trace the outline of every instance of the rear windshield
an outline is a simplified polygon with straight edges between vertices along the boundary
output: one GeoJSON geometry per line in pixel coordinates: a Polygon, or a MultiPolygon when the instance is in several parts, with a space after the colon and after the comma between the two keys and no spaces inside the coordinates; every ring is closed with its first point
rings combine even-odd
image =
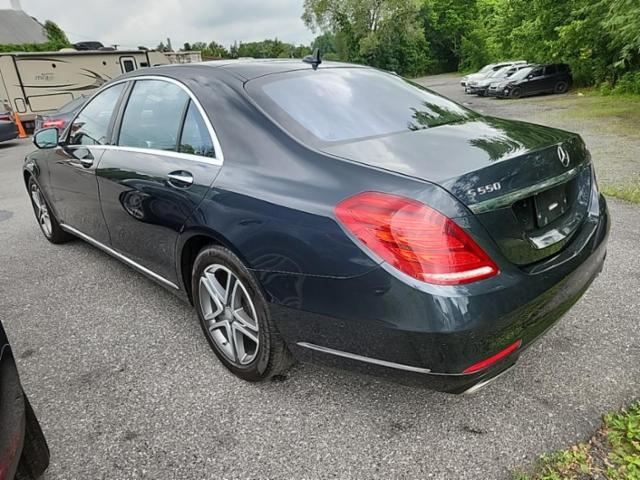
{"type": "Polygon", "coordinates": [[[82,96],[73,100],[72,100],[58,109],[57,113],[62,114],[73,112],[81,106],[86,102],[87,98],[86,96],[82,96]]]}
{"type": "Polygon", "coordinates": [[[247,90],[262,108],[289,132],[307,141],[323,144],[348,141],[406,131],[426,129],[440,125],[463,121],[476,116],[473,112],[462,107],[398,76],[371,69],[357,68],[328,68],[315,70],[306,70],[266,76],[248,83],[247,90]]]}

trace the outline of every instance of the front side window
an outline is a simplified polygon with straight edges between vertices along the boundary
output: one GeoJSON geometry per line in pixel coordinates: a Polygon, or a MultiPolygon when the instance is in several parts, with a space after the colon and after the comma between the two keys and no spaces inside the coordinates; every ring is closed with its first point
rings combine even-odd
{"type": "Polygon", "coordinates": [[[131,92],[121,123],[118,145],[131,147],[175,151],[178,144],[179,130],[183,114],[189,98],[186,92],[178,86],[168,82],[159,80],[141,80],[136,82],[131,92]]]}
{"type": "Polygon", "coordinates": [[[538,69],[534,69],[531,73],[531,77],[533,77],[533,78],[542,76],[543,72],[542,68],[536,68],[538,69]]]}
{"type": "Polygon", "coordinates": [[[181,136],[179,151],[184,153],[213,158],[215,155],[214,148],[211,137],[203,118],[194,103],[190,101],[185,120],[181,136]]]}
{"type": "Polygon", "coordinates": [[[270,75],[248,82],[247,89],[252,96],[283,128],[311,143],[321,144],[350,141],[375,136],[429,128],[474,118],[477,114],[455,103],[397,76],[366,68],[329,68],[316,70],[307,70],[270,75]]]}
{"type": "Polygon", "coordinates": [[[103,145],[108,143],[108,137],[109,126],[115,107],[122,92],[125,87],[124,83],[113,86],[101,92],[89,102],[76,118],[71,125],[68,145],[103,145]]]}

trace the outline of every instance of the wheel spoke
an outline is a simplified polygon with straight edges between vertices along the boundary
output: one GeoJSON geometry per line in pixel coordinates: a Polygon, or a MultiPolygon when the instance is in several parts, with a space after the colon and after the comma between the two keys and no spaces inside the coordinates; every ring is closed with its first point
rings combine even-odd
{"type": "Polygon", "coordinates": [[[205,318],[208,317],[212,320],[224,311],[224,305],[221,300],[219,292],[211,278],[212,276],[203,275],[200,280],[201,286],[204,286],[207,296],[210,300],[211,306],[210,311],[202,312],[205,314],[205,318]]]}
{"type": "Polygon", "coordinates": [[[233,317],[244,326],[256,331],[258,330],[257,324],[256,324],[254,319],[249,316],[246,311],[243,307],[233,310],[233,317]]]}
{"type": "Polygon", "coordinates": [[[232,323],[233,337],[236,355],[238,360],[242,365],[250,362],[257,352],[258,344],[258,337],[253,332],[236,322],[232,323]],[[252,348],[248,353],[245,347],[245,338],[252,342],[252,348]]]}
{"type": "Polygon", "coordinates": [[[212,337],[225,355],[231,360],[235,362],[238,359],[236,346],[233,337],[233,329],[231,324],[226,320],[220,320],[222,321],[213,322],[207,326],[212,337]]]}

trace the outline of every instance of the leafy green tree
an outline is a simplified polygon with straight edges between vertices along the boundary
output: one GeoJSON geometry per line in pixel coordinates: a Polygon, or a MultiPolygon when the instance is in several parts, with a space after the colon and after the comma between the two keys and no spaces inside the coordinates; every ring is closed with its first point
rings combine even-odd
{"type": "Polygon", "coordinates": [[[70,46],[70,43],[66,35],[62,29],[54,22],[47,19],[44,24],[44,30],[48,40],[53,44],[61,45],[59,48],[62,48],[70,46]]]}
{"type": "Polygon", "coordinates": [[[368,64],[403,74],[417,75],[425,72],[429,63],[427,43],[417,18],[419,4],[418,0],[305,0],[302,18],[306,25],[314,31],[321,31],[323,40],[332,40],[332,56],[341,60],[368,64]]]}

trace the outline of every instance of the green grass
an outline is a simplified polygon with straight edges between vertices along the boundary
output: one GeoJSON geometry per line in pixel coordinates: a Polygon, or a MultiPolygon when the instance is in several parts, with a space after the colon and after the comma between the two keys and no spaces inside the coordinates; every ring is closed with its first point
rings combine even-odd
{"type": "Polygon", "coordinates": [[[538,460],[532,473],[527,473],[520,471],[514,473],[514,480],[584,480],[598,478],[604,478],[610,480],[640,480],[640,401],[627,409],[607,414],[603,417],[603,425],[588,442],[572,446],[568,449],[541,455],[538,460]]]}
{"type": "Polygon", "coordinates": [[[602,132],[618,134],[631,137],[640,138],[640,95],[602,95],[593,89],[583,89],[568,98],[558,99],[567,103],[567,108],[560,112],[561,116],[568,119],[597,122],[602,132]]]}
{"type": "Polygon", "coordinates": [[[629,185],[606,185],[601,187],[601,190],[605,195],[628,201],[633,203],[640,204],[640,184],[635,185],[631,184],[629,185]]]}

